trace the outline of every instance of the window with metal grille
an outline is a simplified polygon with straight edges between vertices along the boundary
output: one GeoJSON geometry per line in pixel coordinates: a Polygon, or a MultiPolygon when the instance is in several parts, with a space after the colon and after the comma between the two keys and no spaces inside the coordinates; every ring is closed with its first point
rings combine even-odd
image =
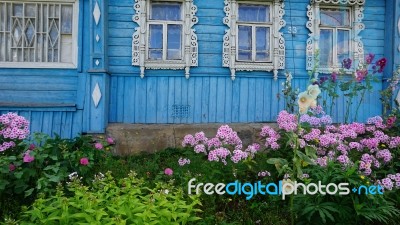
{"type": "Polygon", "coordinates": [[[26,1],[0,1],[0,66],[37,67],[42,67],[48,65],[59,67],[74,67],[76,64],[76,38],[77,14],[75,1],[56,1],[52,2],[26,1]]]}

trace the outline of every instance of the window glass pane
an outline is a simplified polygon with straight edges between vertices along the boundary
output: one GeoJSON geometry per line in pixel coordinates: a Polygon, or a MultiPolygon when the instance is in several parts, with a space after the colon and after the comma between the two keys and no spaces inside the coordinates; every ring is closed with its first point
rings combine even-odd
{"type": "Polygon", "coordinates": [[[155,3],[151,4],[151,12],[150,19],[155,20],[162,20],[177,21],[182,20],[181,17],[181,3],[155,3]]]}
{"type": "Polygon", "coordinates": [[[72,19],[73,11],[72,6],[62,6],[61,11],[62,9],[61,22],[61,32],[64,34],[71,34],[72,32],[72,19]]]}
{"type": "Polygon", "coordinates": [[[167,42],[167,59],[170,60],[178,60],[182,58],[181,53],[182,53],[181,49],[182,43],[181,39],[182,35],[182,26],[180,25],[168,25],[167,42]]]}
{"type": "Polygon", "coordinates": [[[268,60],[269,56],[270,33],[270,28],[264,27],[256,27],[256,61],[264,61],[268,60]]]}
{"type": "Polygon", "coordinates": [[[163,26],[161,25],[156,25],[152,24],[150,25],[149,42],[149,59],[162,59],[163,41],[163,26]]]}
{"type": "Polygon", "coordinates": [[[0,6],[0,62],[54,62],[58,63],[63,62],[73,63],[74,45],[72,31],[72,19],[75,15],[74,14],[73,4],[69,3],[46,2],[18,1],[1,1],[0,6]]]}
{"type": "Polygon", "coordinates": [[[238,32],[239,30],[238,39],[238,48],[239,54],[238,59],[241,60],[252,60],[252,27],[250,26],[238,26],[238,32]]]}
{"type": "Polygon", "coordinates": [[[13,16],[20,17],[24,16],[23,15],[23,5],[21,4],[14,4],[13,7],[13,16]]]}
{"type": "Polygon", "coordinates": [[[343,59],[348,58],[349,58],[350,54],[349,53],[349,44],[350,32],[347,30],[340,30],[339,28],[338,33],[338,38],[337,36],[338,42],[337,49],[338,55],[337,55],[339,63],[343,61],[343,59]]]}
{"type": "Polygon", "coordinates": [[[239,13],[238,11],[239,17],[239,21],[248,22],[269,22],[270,20],[270,7],[266,5],[254,5],[240,4],[239,7],[239,13]]]}
{"type": "Polygon", "coordinates": [[[319,42],[320,48],[320,65],[323,66],[330,66],[333,64],[332,61],[332,57],[333,51],[332,53],[333,47],[333,30],[323,29],[321,29],[320,32],[320,38],[319,42]]]}
{"type": "Polygon", "coordinates": [[[350,24],[350,17],[349,10],[347,9],[341,9],[327,8],[325,9],[321,9],[320,11],[321,25],[332,26],[349,26],[350,24]]]}

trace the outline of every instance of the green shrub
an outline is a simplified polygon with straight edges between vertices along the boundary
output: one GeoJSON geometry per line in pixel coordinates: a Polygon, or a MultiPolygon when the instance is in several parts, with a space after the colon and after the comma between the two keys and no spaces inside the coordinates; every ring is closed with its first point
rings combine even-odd
{"type": "Polygon", "coordinates": [[[146,186],[143,179],[137,178],[135,173],[131,172],[128,177],[117,181],[108,172],[105,176],[101,174],[96,176],[91,187],[83,185],[80,178],[74,174],[70,175],[72,180],[67,186],[70,193],[66,192],[59,186],[56,195],[46,198],[42,196],[37,199],[30,208],[23,213],[20,220],[20,224],[120,224],[184,224],[201,219],[195,215],[199,210],[200,201],[197,196],[190,196],[186,200],[182,189],[176,188],[170,183],[156,183],[155,188],[150,188],[146,186]]]}
{"type": "MultiPolygon", "coordinates": [[[[22,142],[0,155],[0,217],[6,215],[15,216],[20,210],[21,205],[27,205],[32,203],[38,193],[43,193],[47,195],[55,193],[56,188],[59,183],[65,181],[70,173],[75,172],[86,178],[92,177],[95,172],[93,168],[101,161],[108,157],[108,153],[101,149],[96,149],[92,136],[80,136],[73,139],[63,139],[58,136],[51,138],[47,135],[36,133],[33,137],[34,144],[30,144],[28,141],[22,142]],[[84,158],[88,161],[84,163],[80,160],[84,158]]],[[[83,182],[91,182],[91,179],[87,179],[83,182]]],[[[105,144],[101,146],[109,147],[105,144]]]]}

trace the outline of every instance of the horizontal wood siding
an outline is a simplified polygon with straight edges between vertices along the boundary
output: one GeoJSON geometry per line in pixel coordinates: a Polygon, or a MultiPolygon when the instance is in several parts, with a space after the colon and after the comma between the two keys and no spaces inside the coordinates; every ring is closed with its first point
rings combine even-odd
{"type": "MultiPolygon", "coordinates": [[[[224,16],[223,7],[223,1],[199,0],[194,1],[198,8],[197,15],[200,21],[195,27],[198,36],[199,50],[199,66],[191,69],[191,76],[189,80],[184,79],[184,70],[146,70],[144,79],[139,78],[139,68],[131,65],[131,47],[132,37],[136,24],[132,22],[133,8],[133,0],[109,0],[109,39],[108,52],[111,77],[110,122],[137,123],[209,123],[264,122],[276,120],[277,113],[284,108],[284,100],[282,94],[283,71],[280,72],[278,81],[273,81],[271,72],[237,72],[237,79],[231,82],[229,70],[222,67],[222,41],[224,33],[227,28],[222,22],[224,16]],[[173,105],[190,106],[190,112],[188,117],[182,118],[173,117],[173,105]]],[[[305,26],[308,19],[305,13],[310,0],[292,0],[285,2],[285,19],[287,24],[283,31],[286,42],[286,69],[294,74],[293,86],[301,90],[305,89],[308,83],[308,76],[305,67],[305,49],[309,31],[305,26]],[[296,26],[297,34],[293,36],[288,33],[288,26],[296,26]]],[[[379,57],[383,56],[384,48],[385,1],[366,1],[364,21],[366,28],[362,33],[366,53],[373,52],[379,57]]],[[[362,121],[371,116],[381,114],[381,105],[377,95],[383,83],[379,82],[374,84],[374,93],[368,93],[366,97],[358,119],[362,121]]],[[[334,108],[334,115],[335,121],[344,121],[344,99],[340,98],[334,108]]],[[[356,103],[351,109],[355,111],[356,103]]]]}
{"type": "Polygon", "coordinates": [[[30,130],[31,134],[38,132],[45,133],[54,136],[54,134],[60,135],[63,138],[71,138],[76,136],[82,132],[82,110],[74,111],[30,111],[29,109],[23,110],[0,110],[0,114],[4,114],[8,112],[14,112],[24,117],[30,121],[30,130]]]}
{"type": "Polygon", "coordinates": [[[77,94],[78,80],[77,73],[69,73],[62,70],[53,72],[41,70],[41,74],[36,74],[36,72],[26,71],[14,71],[10,69],[1,71],[0,78],[0,103],[3,105],[10,105],[22,103],[39,105],[42,104],[75,104],[77,99],[77,94]]]}

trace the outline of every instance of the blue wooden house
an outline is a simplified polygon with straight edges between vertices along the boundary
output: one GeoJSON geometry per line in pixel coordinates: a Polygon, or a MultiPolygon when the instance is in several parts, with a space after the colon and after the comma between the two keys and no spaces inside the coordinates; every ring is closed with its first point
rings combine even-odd
{"type": "MultiPolygon", "coordinates": [[[[352,57],[356,65],[364,60],[365,53],[373,52],[379,57],[386,56],[389,62],[383,74],[377,75],[380,81],[374,84],[374,92],[367,95],[360,120],[383,113],[378,93],[385,85],[385,81],[400,65],[400,0],[163,0],[1,0],[0,5],[0,113],[15,111],[31,120],[31,131],[57,133],[64,137],[72,137],[80,133],[103,133],[109,123],[152,124],[245,123],[274,121],[279,111],[284,108],[284,99],[280,97],[286,71],[292,71],[293,87],[305,88],[309,81],[308,71],[312,70],[318,48],[320,65],[318,74],[330,73],[331,68],[339,67],[342,58],[352,57]]],[[[336,104],[333,117],[338,121],[343,121],[343,104],[336,104]]]]}

